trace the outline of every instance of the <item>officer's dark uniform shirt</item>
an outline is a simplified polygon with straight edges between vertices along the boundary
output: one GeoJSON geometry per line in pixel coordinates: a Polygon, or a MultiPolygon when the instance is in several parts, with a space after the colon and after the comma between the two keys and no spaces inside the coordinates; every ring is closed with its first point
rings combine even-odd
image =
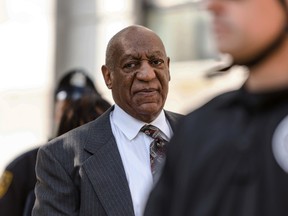
{"type": "Polygon", "coordinates": [[[288,88],[280,91],[252,94],[242,89],[221,95],[213,99],[201,108],[191,113],[183,119],[169,145],[167,159],[163,174],[151,195],[146,211],[144,216],[258,216],[288,216],[288,118],[284,118],[288,115],[288,88]]]}
{"type": "Polygon", "coordinates": [[[31,196],[33,201],[34,192],[34,188],[36,181],[35,167],[38,148],[25,153],[14,160],[7,166],[1,177],[0,184],[0,216],[23,216],[25,211],[25,205],[31,207],[26,203],[29,203],[31,196]]]}

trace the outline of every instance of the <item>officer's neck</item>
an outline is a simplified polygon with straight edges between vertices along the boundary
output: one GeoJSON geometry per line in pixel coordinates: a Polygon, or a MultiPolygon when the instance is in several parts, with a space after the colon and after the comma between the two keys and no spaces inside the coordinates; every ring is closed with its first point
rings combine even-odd
{"type": "Polygon", "coordinates": [[[260,63],[250,68],[249,69],[249,75],[245,85],[248,91],[254,92],[258,92],[274,90],[281,89],[288,86],[288,38],[281,48],[280,48],[266,59],[260,63]]]}

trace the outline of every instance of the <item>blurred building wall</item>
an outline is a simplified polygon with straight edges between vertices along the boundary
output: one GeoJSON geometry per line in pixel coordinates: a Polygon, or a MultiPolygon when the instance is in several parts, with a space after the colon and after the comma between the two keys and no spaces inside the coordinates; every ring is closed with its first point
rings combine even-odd
{"type": "Polygon", "coordinates": [[[0,86],[0,173],[5,165],[22,152],[46,142],[50,131],[50,120],[49,116],[50,106],[50,88],[53,81],[54,61],[54,0],[0,0],[0,86]]]}

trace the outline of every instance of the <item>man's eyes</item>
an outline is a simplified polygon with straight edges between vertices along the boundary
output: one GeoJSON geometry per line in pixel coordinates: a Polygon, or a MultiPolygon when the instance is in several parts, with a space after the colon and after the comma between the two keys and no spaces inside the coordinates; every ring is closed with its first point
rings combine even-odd
{"type": "MultiPolygon", "coordinates": [[[[143,60],[138,60],[140,61],[132,61],[124,64],[123,69],[132,69],[140,66],[143,60]]],[[[154,67],[156,67],[162,65],[164,62],[164,60],[160,59],[151,59],[153,60],[148,60],[149,64],[154,67]]]]}
{"type": "Polygon", "coordinates": [[[140,66],[140,61],[132,61],[134,62],[129,62],[125,64],[124,64],[123,68],[125,69],[129,69],[137,67],[139,64],[140,66]]]}
{"type": "Polygon", "coordinates": [[[153,59],[155,60],[150,60],[149,62],[150,64],[155,66],[159,66],[165,62],[161,59],[153,59]]]}

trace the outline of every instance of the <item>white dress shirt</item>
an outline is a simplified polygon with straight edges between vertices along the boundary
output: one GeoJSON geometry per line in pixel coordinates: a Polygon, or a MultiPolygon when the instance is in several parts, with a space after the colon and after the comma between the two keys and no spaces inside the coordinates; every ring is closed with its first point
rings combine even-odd
{"type": "MultiPolygon", "coordinates": [[[[114,109],[110,115],[110,120],[114,137],[115,137],[124,167],[130,190],[132,198],[135,216],[142,216],[144,211],[147,199],[153,185],[153,179],[150,166],[150,143],[154,140],[139,130],[147,123],[137,120],[128,114],[118,106],[116,104],[114,109]]],[[[164,138],[169,141],[173,133],[169,123],[165,116],[163,109],[160,114],[151,124],[159,128],[164,138]]]]}

